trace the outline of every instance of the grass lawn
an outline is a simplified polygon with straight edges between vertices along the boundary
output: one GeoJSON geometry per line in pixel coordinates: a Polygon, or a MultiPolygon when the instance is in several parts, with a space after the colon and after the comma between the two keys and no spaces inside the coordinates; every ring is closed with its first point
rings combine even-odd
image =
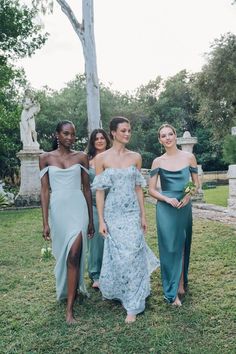
{"type": "Polygon", "coordinates": [[[222,186],[217,186],[216,188],[208,189],[204,190],[204,198],[206,202],[206,203],[213,204],[225,207],[227,207],[227,202],[229,191],[229,187],[228,185],[224,185],[222,186]]]}
{"type": "MultiPolygon", "coordinates": [[[[77,325],[68,327],[65,322],[65,303],[58,303],[55,298],[55,283],[53,271],[54,260],[40,261],[40,252],[43,242],[41,236],[41,213],[39,209],[8,211],[0,212],[0,238],[1,242],[0,253],[1,270],[0,289],[1,293],[0,312],[1,316],[0,327],[1,338],[0,345],[0,353],[34,354],[32,353],[57,354],[61,353],[122,354],[130,353],[141,354],[156,353],[167,354],[220,354],[236,352],[235,333],[235,287],[236,271],[235,267],[236,229],[214,222],[194,219],[194,232],[189,280],[189,292],[181,308],[175,308],[163,302],[159,269],[152,277],[152,294],[148,300],[145,313],[139,316],[135,324],[129,325],[124,324],[125,312],[119,304],[111,301],[102,301],[100,293],[91,289],[91,297],[76,304],[76,317],[80,319],[77,325]]],[[[149,230],[147,238],[150,247],[157,253],[155,221],[154,220],[155,210],[153,205],[146,205],[149,230]]],[[[90,289],[90,283],[87,277],[87,284],[90,289]]]]}

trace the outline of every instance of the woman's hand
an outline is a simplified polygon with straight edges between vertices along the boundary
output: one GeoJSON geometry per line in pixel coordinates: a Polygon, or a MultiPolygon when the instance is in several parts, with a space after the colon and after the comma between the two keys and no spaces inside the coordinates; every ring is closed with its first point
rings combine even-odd
{"type": "Polygon", "coordinates": [[[145,235],[146,232],[147,230],[147,224],[145,216],[142,216],[141,219],[141,226],[145,235]]]}
{"type": "Polygon", "coordinates": [[[169,204],[173,207],[177,208],[180,203],[178,199],[174,198],[172,198],[166,197],[165,200],[165,202],[169,204]]]}
{"type": "Polygon", "coordinates": [[[178,203],[177,208],[179,209],[185,206],[189,203],[191,199],[191,195],[187,194],[186,194],[182,200],[178,203]]]}
{"type": "Polygon", "coordinates": [[[107,227],[104,221],[100,222],[99,223],[99,233],[105,238],[106,238],[108,233],[107,228],[107,227]]]}
{"type": "Polygon", "coordinates": [[[43,235],[42,235],[45,240],[45,241],[49,241],[51,240],[50,233],[50,229],[49,225],[45,225],[43,229],[43,235]]]}
{"type": "Polygon", "coordinates": [[[88,229],[87,234],[89,239],[92,239],[94,235],[94,231],[95,233],[94,228],[93,222],[89,222],[88,227],[88,229]]]}

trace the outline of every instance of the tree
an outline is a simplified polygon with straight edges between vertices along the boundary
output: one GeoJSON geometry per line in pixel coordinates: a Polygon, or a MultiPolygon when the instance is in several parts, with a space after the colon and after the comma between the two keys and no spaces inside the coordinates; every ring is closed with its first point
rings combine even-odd
{"type": "Polygon", "coordinates": [[[13,64],[17,58],[32,55],[35,51],[43,45],[47,38],[46,34],[41,33],[41,28],[36,24],[35,19],[38,12],[22,4],[17,0],[3,0],[0,5],[0,21],[1,25],[0,42],[1,53],[0,56],[0,125],[1,132],[0,137],[0,177],[9,176],[13,178],[18,168],[18,161],[15,154],[20,150],[20,139],[19,120],[21,108],[19,104],[23,90],[26,84],[26,80],[23,70],[16,69],[13,64]]]}
{"type": "Polygon", "coordinates": [[[236,122],[236,35],[231,33],[227,33],[214,41],[211,47],[211,51],[207,56],[208,61],[200,73],[196,75],[195,93],[199,103],[198,120],[206,127],[211,127],[214,132],[215,139],[223,138],[225,135],[236,122]]]}
{"type": "Polygon", "coordinates": [[[223,158],[226,163],[232,164],[236,164],[236,136],[234,135],[227,135],[224,141],[223,148],[223,158]]]}
{"type": "Polygon", "coordinates": [[[6,58],[16,59],[21,57],[30,56],[34,53],[36,49],[40,48],[45,42],[47,38],[47,34],[41,32],[42,29],[40,25],[36,23],[37,10],[34,8],[30,8],[25,5],[21,4],[18,0],[2,0],[0,7],[0,21],[1,25],[0,40],[1,49],[2,51],[1,56],[8,57],[6,58]]]}
{"type": "MultiPolygon", "coordinates": [[[[85,70],[87,93],[87,107],[88,125],[88,129],[89,135],[92,130],[101,126],[100,101],[99,84],[97,70],[96,52],[94,32],[94,19],[93,0],[82,0],[82,19],[81,24],[77,19],[75,14],[70,6],[66,0],[56,0],[61,7],[62,11],[67,17],[80,40],[82,45],[85,63],[85,70]]],[[[35,0],[36,6],[40,4],[42,9],[45,10],[45,2],[47,6],[48,4],[47,0],[35,0]]]]}

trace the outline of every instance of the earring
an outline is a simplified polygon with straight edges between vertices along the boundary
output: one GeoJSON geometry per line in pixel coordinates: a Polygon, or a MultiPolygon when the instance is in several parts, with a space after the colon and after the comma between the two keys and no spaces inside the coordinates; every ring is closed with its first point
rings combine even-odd
{"type": "Polygon", "coordinates": [[[160,151],[161,149],[161,154],[163,154],[163,145],[161,143],[161,148],[160,151]]]}
{"type": "Polygon", "coordinates": [[[59,151],[60,147],[59,138],[57,136],[56,141],[57,139],[57,148],[59,151]]]}

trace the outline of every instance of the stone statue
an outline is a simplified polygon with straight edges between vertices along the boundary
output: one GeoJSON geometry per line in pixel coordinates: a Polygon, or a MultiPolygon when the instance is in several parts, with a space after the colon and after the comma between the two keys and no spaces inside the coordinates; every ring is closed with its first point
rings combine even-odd
{"type": "Polygon", "coordinates": [[[23,102],[23,109],[21,115],[20,128],[20,132],[21,140],[23,144],[23,150],[31,149],[35,150],[35,149],[39,150],[39,145],[37,141],[37,134],[35,126],[35,118],[36,114],[38,114],[40,110],[40,106],[39,104],[34,98],[29,90],[26,90],[25,95],[23,102]]]}

